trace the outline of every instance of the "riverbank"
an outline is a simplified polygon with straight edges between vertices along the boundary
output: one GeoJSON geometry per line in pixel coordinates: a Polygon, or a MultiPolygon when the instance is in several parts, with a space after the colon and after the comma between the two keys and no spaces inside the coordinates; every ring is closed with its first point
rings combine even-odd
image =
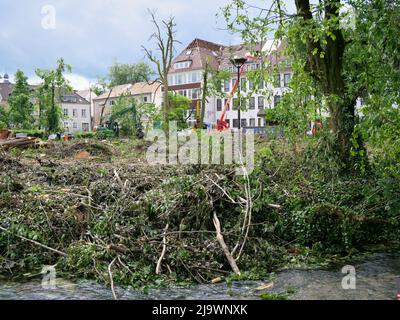
{"type": "MultiPolygon", "coordinates": [[[[343,290],[342,285],[342,280],[345,275],[341,271],[341,267],[337,266],[334,270],[311,270],[289,269],[271,275],[267,281],[235,281],[229,284],[200,285],[187,287],[175,287],[159,289],[139,290],[115,288],[118,299],[125,300],[222,300],[271,299],[308,300],[394,300],[397,292],[396,278],[400,276],[400,254],[375,253],[361,261],[354,263],[356,274],[356,288],[352,290],[343,290]]],[[[40,280],[24,283],[6,282],[0,283],[0,300],[16,299],[21,300],[110,300],[114,298],[109,287],[95,282],[85,281],[72,282],[59,279],[56,283],[56,289],[44,289],[40,280]]]]}

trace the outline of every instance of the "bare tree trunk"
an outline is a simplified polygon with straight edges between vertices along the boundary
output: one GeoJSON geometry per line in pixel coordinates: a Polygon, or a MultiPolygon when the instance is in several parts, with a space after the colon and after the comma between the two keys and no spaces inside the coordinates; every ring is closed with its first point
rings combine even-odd
{"type": "Polygon", "coordinates": [[[204,125],[204,123],[206,104],[207,100],[206,100],[208,92],[208,70],[209,68],[208,63],[206,60],[205,70],[203,75],[202,96],[201,110],[200,119],[198,119],[199,128],[202,129],[204,125]]]}

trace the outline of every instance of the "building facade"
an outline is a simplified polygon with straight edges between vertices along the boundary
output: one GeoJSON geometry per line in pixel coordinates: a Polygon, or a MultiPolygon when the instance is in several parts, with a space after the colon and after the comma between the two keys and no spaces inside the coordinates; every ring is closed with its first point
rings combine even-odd
{"type": "Polygon", "coordinates": [[[70,133],[74,133],[91,131],[92,128],[91,123],[91,103],[83,97],[76,92],[72,92],[74,93],[65,94],[61,97],[60,106],[62,111],[63,117],[63,127],[65,132],[70,133]]]}
{"type": "Polygon", "coordinates": [[[149,84],[145,82],[140,83],[132,84],[127,84],[114,87],[110,90],[99,96],[93,99],[94,119],[94,126],[99,126],[101,122],[101,118],[103,115],[103,124],[111,113],[113,107],[120,97],[125,96],[133,97],[138,99],[138,101],[146,103],[154,103],[157,107],[161,107],[162,103],[162,91],[160,83],[149,84]]]}
{"type": "MultiPolygon", "coordinates": [[[[246,61],[244,72],[240,80],[241,98],[241,126],[251,128],[265,126],[265,110],[274,108],[279,103],[282,96],[289,86],[292,75],[291,68],[281,63],[286,59],[282,54],[283,44],[267,41],[251,47],[243,45],[227,46],[198,39],[194,39],[173,61],[173,65],[169,73],[169,83],[171,90],[192,100],[189,112],[189,124],[194,124],[196,120],[196,114],[201,104],[203,76],[206,62],[215,70],[227,70],[232,76],[222,84],[222,95],[218,97],[207,97],[204,122],[209,125],[215,124],[222,114],[231,91],[237,79],[237,69],[231,62],[232,58],[254,56],[246,61]],[[277,78],[272,86],[261,81],[257,84],[257,90],[254,90],[254,86],[246,76],[249,70],[260,69],[263,62],[261,56],[266,60],[269,66],[284,65],[279,68],[277,78]]],[[[237,105],[237,92],[230,103],[226,113],[226,120],[231,128],[237,128],[239,123],[237,105]]]]}
{"type": "MultiPolygon", "coordinates": [[[[218,70],[225,46],[200,39],[194,39],[174,60],[168,77],[169,87],[171,91],[186,97],[192,101],[187,115],[189,124],[194,125],[196,122],[196,117],[201,107],[203,75],[207,64],[210,69],[218,70]]],[[[205,117],[205,122],[211,122],[215,121],[214,101],[207,99],[205,117]]]]}

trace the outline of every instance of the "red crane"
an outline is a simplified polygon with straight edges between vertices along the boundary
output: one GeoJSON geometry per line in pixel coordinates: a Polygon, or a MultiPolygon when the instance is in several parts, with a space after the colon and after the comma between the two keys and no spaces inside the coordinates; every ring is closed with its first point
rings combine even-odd
{"type": "MultiPolygon", "coordinates": [[[[235,92],[239,84],[239,82],[244,72],[246,64],[244,62],[240,70],[238,79],[236,81],[225,104],[223,111],[220,117],[217,121],[216,127],[218,131],[223,131],[227,129],[229,129],[229,125],[226,121],[226,113],[233,98],[235,92]]],[[[246,61],[249,59],[256,59],[258,58],[248,55],[242,60],[246,61]]]]}

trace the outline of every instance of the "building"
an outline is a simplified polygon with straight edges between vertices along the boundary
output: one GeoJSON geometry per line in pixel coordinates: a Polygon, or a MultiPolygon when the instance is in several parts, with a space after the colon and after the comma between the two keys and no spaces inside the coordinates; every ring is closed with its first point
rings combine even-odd
{"type": "Polygon", "coordinates": [[[91,90],[92,89],[88,89],[86,90],[80,90],[76,92],[77,94],[85,99],[90,102],[91,106],[91,110],[90,114],[91,116],[91,128],[95,127],[94,126],[94,99],[98,98],[97,97],[96,93],[91,90]]]}
{"type": "Polygon", "coordinates": [[[107,118],[110,114],[113,106],[117,102],[120,97],[124,96],[135,97],[140,101],[146,103],[154,103],[157,107],[161,107],[162,103],[162,94],[161,85],[158,83],[149,84],[146,82],[141,82],[134,84],[126,84],[117,86],[97,97],[93,99],[94,119],[94,126],[99,126],[101,122],[101,118],[103,115],[103,120],[107,118]]]}
{"type": "MultiPolygon", "coordinates": [[[[196,121],[196,116],[198,111],[201,107],[203,74],[204,74],[206,63],[208,63],[209,67],[215,70],[219,68],[225,46],[200,39],[194,39],[173,61],[171,69],[169,73],[168,81],[170,90],[181,95],[186,97],[192,101],[188,114],[189,123],[193,125],[196,121]]],[[[212,104],[207,103],[206,107],[205,122],[215,122],[215,109],[212,104]]]]}
{"type": "Polygon", "coordinates": [[[7,73],[2,77],[0,74],[0,107],[4,107],[7,104],[8,100],[13,88],[13,84],[9,81],[9,77],[7,73]]]}
{"type": "MultiPolygon", "coordinates": [[[[278,105],[285,90],[289,87],[289,83],[292,76],[292,71],[289,65],[284,63],[288,59],[281,54],[283,45],[272,40],[260,43],[251,47],[244,45],[229,46],[224,50],[223,57],[220,64],[220,69],[230,71],[232,78],[223,84],[223,89],[228,96],[237,80],[237,68],[232,64],[231,60],[236,57],[247,57],[248,59],[245,64],[244,71],[239,83],[240,89],[242,109],[241,116],[241,127],[246,127],[250,128],[263,127],[267,125],[265,118],[267,109],[272,109],[278,105]],[[263,79],[256,84],[251,83],[246,74],[251,70],[261,69],[263,62],[268,71],[279,63],[279,69],[277,73],[275,81],[265,82],[263,79]],[[262,62],[262,56],[266,61],[262,62]]],[[[229,105],[226,114],[226,120],[232,128],[238,128],[239,124],[237,102],[238,95],[237,92],[229,105]]],[[[210,99],[215,101],[213,104],[216,116],[216,120],[220,118],[227,99],[215,98],[210,99]]]]}
{"type": "MultiPolygon", "coordinates": [[[[261,81],[258,85],[258,92],[253,91],[253,84],[246,79],[247,71],[260,68],[262,63],[261,58],[253,58],[246,61],[245,71],[240,81],[241,97],[246,97],[247,105],[245,109],[241,114],[241,121],[242,127],[265,127],[265,110],[276,106],[289,84],[292,74],[291,68],[283,63],[287,59],[281,53],[283,45],[274,41],[267,41],[251,47],[244,45],[227,46],[198,39],[194,39],[173,61],[173,65],[169,73],[169,84],[171,90],[192,100],[188,115],[190,124],[194,124],[196,120],[196,112],[201,104],[202,80],[206,62],[215,70],[228,70],[231,74],[231,78],[222,84],[222,90],[225,95],[224,97],[207,97],[204,123],[215,124],[222,114],[224,107],[228,100],[229,95],[237,79],[237,70],[230,60],[235,57],[258,56],[266,57],[269,66],[281,65],[277,78],[274,85],[267,85],[261,81]],[[259,55],[262,51],[263,55],[259,55]]],[[[237,93],[230,104],[226,114],[226,121],[234,128],[238,127],[237,100],[237,93]]]]}
{"type": "Polygon", "coordinates": [[[63,125],[65,132],[72,133],[90,131],[92,127],[91,124],[91,103],[86,99],[80,95],[76,91],[71,93],[65,94],[61,96],[60,106],[63,114],[63,125]]]}

